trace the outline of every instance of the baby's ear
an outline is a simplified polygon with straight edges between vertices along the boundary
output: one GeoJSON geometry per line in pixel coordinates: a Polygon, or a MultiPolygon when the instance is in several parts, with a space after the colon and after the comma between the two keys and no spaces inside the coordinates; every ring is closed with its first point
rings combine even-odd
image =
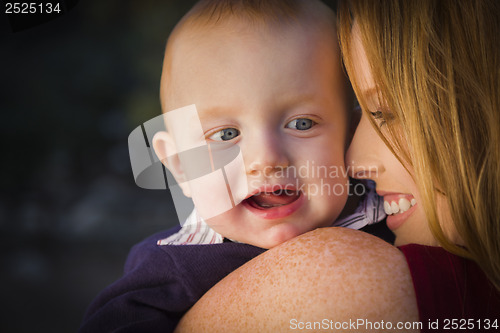
{"type": "Polygon", "coordinates": [[[185,174],[183,171],[182,167],[177,150],[173,137],[168,133],[164,131],[160,131],[155,134],[152,140],[153,147],[156,154],[162,163],[172,174],[181,188],[185,196],[191,197],[190,190],[185,174]]]}

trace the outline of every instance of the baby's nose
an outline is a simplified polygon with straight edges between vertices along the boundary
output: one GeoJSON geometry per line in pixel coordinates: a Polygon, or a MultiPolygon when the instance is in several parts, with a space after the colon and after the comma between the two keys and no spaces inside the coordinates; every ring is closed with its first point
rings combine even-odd
{"type": "Polygon", "coordinates": [[[255,144],[251,145],[246,152],[243,152],[244,159],[247,163],[247,174],[255,175],[262,173],[263,176],[268,177],[279,170],[289,167],[290,162],[286,152],[286,148],[280,141],[275,138],[270,137],[267,141],[259,145],[255,144]]]}

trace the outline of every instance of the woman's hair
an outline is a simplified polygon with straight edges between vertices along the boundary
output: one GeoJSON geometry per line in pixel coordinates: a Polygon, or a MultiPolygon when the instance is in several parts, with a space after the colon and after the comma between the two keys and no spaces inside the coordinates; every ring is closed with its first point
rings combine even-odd
{"type": "Polygon", "coordinates": [[[390,1],[355,0],[341,3],[339,10],[339,33],[345,65],[363,110],[366,104],[359,88],[359,82],[355,82],[353,64],[350,60],[352,29],[355,21],[380,96],[389,109],[393,120],[387,122],[388,133],[385,137],[376,129],[403,164],[411,166],[423,200],[422,204],[434,236],[444,248],[454,253],[472,258],[478,263],[496,287],[500,290],[500,0],[410,0],[390,1]],[[450,209],[454,225],[466,247],[460,247],[448,239],[439,222],[436,200],[443,195],[450,209]]]}

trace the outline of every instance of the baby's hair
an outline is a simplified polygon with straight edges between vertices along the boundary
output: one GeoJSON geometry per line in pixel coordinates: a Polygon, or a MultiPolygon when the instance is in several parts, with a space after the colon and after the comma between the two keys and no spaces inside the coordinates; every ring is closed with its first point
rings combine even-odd
{"type": "Polygon", "coordinates": [[[327,22],[332,24],[336,21],[330,9],[319,0],[200,0],[194,6],[184,17],[179,23],[182,24],[187,21],[195,25],[202,26],[224,22],[228,19],[232,18],[243,19],[258,26],[261,25],[309,22],[312,20],[318,24],[327,22]]]}
{"type": "Polygon", "coordinates": [[[185,17],[187,21],[195,22],[200,25],[207,24],[214,24],[225,21],[226,19],[235,17],[245,19],[255,23],[265,24],[271,22],[281,22],[296,18],[300,13],[301,1],[297,0],[271,0],[267,1],[259,0],[202,0],[197,3],[185,17]]]}

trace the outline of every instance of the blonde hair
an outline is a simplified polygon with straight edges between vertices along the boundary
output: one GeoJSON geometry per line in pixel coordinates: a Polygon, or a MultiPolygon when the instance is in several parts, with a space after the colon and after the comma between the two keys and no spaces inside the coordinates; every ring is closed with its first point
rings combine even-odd
{"type": "MultiPolygon", "coordinates": [[[[354,0],[347,3],[342,3],[339,10],[339,35],[346,68],[353,82],[354,69],[349,55],[353,21],[359,29],[361,38],[379,94],[387,104],[394,118],[393,124],[387,123],[389,133],[387,137],[378,132],[401,161],[412,167],[432,233],[444,248],[453,253],[471,258],[478,263],[496,287],[500,290],[500,39],[500,2],[493,0],[454,0],[390,1],[354,0]],[[454,225],[466,247],[460,247],[447,238],[439,221],[436,206],[437,193],[443,194],[449,206],[454,225]]],[[[365,104],[357,83],[351,82],[363,108],[365,104]]]]}

